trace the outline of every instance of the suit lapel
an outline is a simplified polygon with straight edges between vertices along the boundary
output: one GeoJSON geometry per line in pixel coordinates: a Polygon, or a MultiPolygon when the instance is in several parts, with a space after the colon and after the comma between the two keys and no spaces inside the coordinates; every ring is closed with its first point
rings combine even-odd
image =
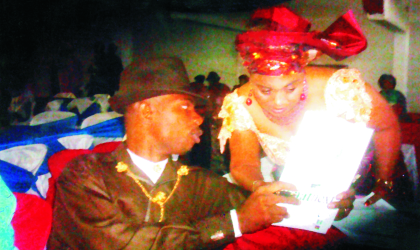
{"type": "Polygon", "coordinates": [[[178,166],[180,164],[174,163],[170,157],[166,165],[164,170],[162,174],[159,178],[156,183],[156,185],[166,183],[164,182],[172,181],[176,180],[177,176],[177,172],[178,166]]]}
{"type": "Polygon", "coordinates": [[[123,162],[128,165],[129,169],[136,177],[138,179],[143,182],[145,182],[149,185],[151,186],[155,185],[153,183],[146,174],[137,167],[133,162],[130,156],[127,151],[127,148],[125,143],[121,143],[114,152],[115,152],[116,156],[117,163],[119,162],[123,162]]]}

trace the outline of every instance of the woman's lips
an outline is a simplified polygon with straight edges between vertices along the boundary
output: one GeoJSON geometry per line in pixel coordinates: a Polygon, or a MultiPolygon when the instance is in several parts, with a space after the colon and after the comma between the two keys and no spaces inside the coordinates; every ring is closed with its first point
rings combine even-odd
{"type": "Polygon", "coordinates": [[[287,110],[285,108],[281,108],[279,109],[272,109],[271,112],[275,114],[282,114],[287,110]]]}

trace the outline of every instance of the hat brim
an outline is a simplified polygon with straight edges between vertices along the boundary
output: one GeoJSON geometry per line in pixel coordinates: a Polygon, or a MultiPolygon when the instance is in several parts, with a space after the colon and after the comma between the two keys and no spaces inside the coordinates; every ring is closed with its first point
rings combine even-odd
{"type": "Polygon", "coordinates": [[[119,113],[124,114],[126,107],[136,102],[141,101],[155,97],[164,95],[175,94],[185,94],[193,97],[195,101],[198,105],[206,103],[207,99],[204,97],[195,93],[185,90],[180,89],[176,90],[172,89],[150,89],[148,90],[134,90],[129,93],[125,92],[126,93],[119,93],[117,92],[114,96],[109,99],[109,102],[111,109],[119,113]]]}

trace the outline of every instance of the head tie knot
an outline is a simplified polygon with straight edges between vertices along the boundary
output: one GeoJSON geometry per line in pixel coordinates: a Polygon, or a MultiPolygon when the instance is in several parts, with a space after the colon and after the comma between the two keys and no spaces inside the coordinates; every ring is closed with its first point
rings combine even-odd
{"type": "Polygon", "coordinates": [[[338,61],[361,52],[367,47],[367,41],[355,19],[351,10],[339,18],[323,32],[317,31],[309,31],[311,23],[284,6],[278,6],[265,9],[259,9],[254,12],[251,17],[250,26],[249,30],[241,34],[236,37],[236,48],[243,59],[243,63],[248,69],[250,73],[255,73],[267,75],[280,75],[301,72],[304,67],[312,61],[318,58],[321,54],[325,54],[338,61]]]}

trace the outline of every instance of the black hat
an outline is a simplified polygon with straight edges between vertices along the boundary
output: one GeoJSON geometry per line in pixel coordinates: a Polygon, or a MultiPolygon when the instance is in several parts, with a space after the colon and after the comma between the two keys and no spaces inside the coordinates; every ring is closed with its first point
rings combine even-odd
{"type": "Polygon", "coordinates": [[[216,82],[220,80],[220,76],[216,73],[217,72],[211,71],[208,75],[206,79],[208,81],[216,82]]]}
{"type": "Polygon", "coordinates": [[[195,82],[202,83],[204,83],[205,79],[205,76],[200,74],[201,75],[198,75],[194,78],[195,82]]]}
{"type": "Polygon", "coordinates": [[[189,85],[189,79],[184,64],[179,58],[171,57],[165,58],[153,58],[146,61],[136,61],[125,68],[121,75],[120,88],[118,92],[109,100],[110,106],[113,110],[119,113],[124,113],[126,107],[131,104],[136,102],[158,96],[170,94],[187,94],[199,98],[201,102],[205,98],[192,92],[188,91],[189,85]]]}

